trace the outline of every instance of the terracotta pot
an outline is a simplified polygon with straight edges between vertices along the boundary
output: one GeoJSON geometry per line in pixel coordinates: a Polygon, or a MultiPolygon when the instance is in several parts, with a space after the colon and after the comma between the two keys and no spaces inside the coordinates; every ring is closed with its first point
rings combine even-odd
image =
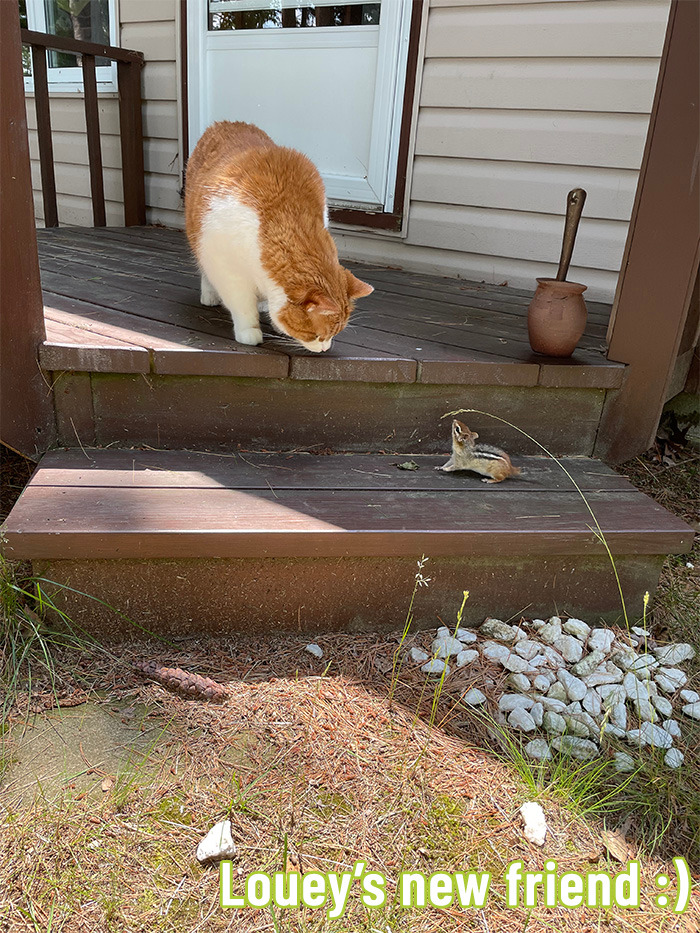
{"type": "Polygon", "coordinates": [[[582,284],[546,278],[537,278],[538,287],[528,309],[528,330],[531,347],[537,353],[552,356],[567,357],[572,354],[585,329],[587,317],[587,310],[582,294],[588,287],[582,284]]]}

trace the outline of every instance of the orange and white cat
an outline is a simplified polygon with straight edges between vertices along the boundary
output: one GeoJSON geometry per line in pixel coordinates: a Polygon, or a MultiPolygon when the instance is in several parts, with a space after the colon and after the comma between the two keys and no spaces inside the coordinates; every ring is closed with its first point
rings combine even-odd
{"type": "Polygon", "coordinates": [[[232,316],[236,341],[250,346],[263,343],[257,300],[264,300],[273,326],[315,353],[329,349],[332,339],[346,326],[356,299],[370,294],[373,289],[339,264],[336,246],[327,228],[328,216],[323,182],[312,161],[297,151],[276,145],[268,135],[252,124],[219,121],[208,128],[199,141],[187,164],[185,203],[186,233],[201,270],[201,303],[209,307],[222,302],[232,316]]]}

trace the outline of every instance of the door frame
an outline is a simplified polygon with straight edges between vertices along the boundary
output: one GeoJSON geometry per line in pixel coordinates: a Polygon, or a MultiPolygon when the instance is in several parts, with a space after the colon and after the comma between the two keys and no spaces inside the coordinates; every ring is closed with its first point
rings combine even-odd
{"type": "MultiPolygon", "coordinates": [[[[330,223],[395,232],[401,232],[403,222],[411,136],[412,121],[417,83],[419,51],[423,17],[426,0],[410,0],[410,20],[408,32],[408,45],[400,116],[398,116],[398,133],[394,134],[389,155],[390,164],[395,163],[396,167],[393,182],[393,198],[389,199],[393,205],[392,211],[348,208],[330,208],[330,223]]],[[[189,154],[189,99],[190,83],[188,63],[190,39],[189,24],[190,0],[180,0],[180,35],[181,121],[185,154],[182,162],[185,167],[189,154]]],[[[392,181],[391,177],[387,183],[391,190],[392,181]]]]}

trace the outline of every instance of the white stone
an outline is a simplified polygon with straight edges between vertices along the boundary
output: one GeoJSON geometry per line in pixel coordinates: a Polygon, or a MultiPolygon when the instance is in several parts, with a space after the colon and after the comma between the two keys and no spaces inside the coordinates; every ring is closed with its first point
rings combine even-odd
{"type": "Polygon", "coordinates": [[[433,658],[421,666],[421,671],[427,674],[440,674],[444,671],[446,676],[450,671],[450,667],[443,659],[433,658]]]}
{"type": "Polygon", "coordinates": [[[447,626],[442,626],[437,629],[435,637],[439,639],[444,638],[451,637],[452,633],[447,626]]]}
{"type": "Polygon", "coordinates": [[[617,726],[609,721],[601,725],[601,732],[605,737],[611,736],[622,739],[626,738],[626,730],[617,726]]]}
{"type": "Polygon", "coordinates": [[[663,729],[667,732],[674,738],[680,738],[682,733],[681,732],[681,728],[678,722],[672,719],[668,719],[662,722],[663,729]]]}
{"type": "Polygon", "coordinates": [[[537,702],[529,710],[530,714],[538,727],[543,725],[544,706],[541,702],[537,702]]]}
{"type": "Polygon", "coordinates": [[[477,688],[471,688],[462,695],[462,702],[470,706],[476,706],[481,705],[486,702],[486,697],[482,691],[477,688]]]}
{"type": "Polygon", "coordinates": [[[432,655],[439,659],[444,659],[457,654],[464,649],[461,641],[448,635],[434,639],[431,646],[432,655]]]}
{"type": "Polygon", "coordinates": [[[684,755],[679,749],[671,748],[665,753],[664,762],[666,766],[672,769],[675,769],[681,766],[684,760],[684,755]]]}
{"type": "Polygon", "coordinates": [[[542,675],[537,675],[533,680],[532,685],[534,689],[542,693],[546,693],[550,686],[550,681],[546,676],[542,675]]]}
{"type": "Polygon", "coordinates": [[[631,756],[624,752],[619,751],[614,754],[613,759],[615,770],[621,773],[630,773],[636,771],[636,765],[634,760],[631,756]]]}
{"type": "Polygon", "coordinates": [[[583,707],[591,716],[599,716],[602,711],[602,701],[600,696],[596,691],[591,688],[589,688],[582,702],[583,707]]]}
{"type": "Polygon", "coordinates": [[[616,684],[622,682],[624,672],[609,660],[605,665],[600,667],[590,675],[583,678],[588,687],[595,687],[603,685],[616,684]]]}
{"type": "Polygon", "coordinates": [[[642,746],[647,745],[651,745],[658,748],[666,749],[671,747],[673,742],[673,737],[662,728],[649,722],[643,722],[638,730],[632,730],[627,733],[627,738],[630,743],[642,746]]]}
{"type": "Polygon", "coordinates": [[[647,697],[648,695],[646,688],[632,672],[629,672],[624,675],[623,684],[627,698],[631,700],[637,699],[639,697],[647,697]]]}
{"type": "Polygon", "coordinates": [[[519,656],[529,661],[540,653],[541,646],[538,642],[525,638],[525,639],[515,644],[514,649],[519,656]]]}
{"type": "Polygon", "coordinates": [[[566,662],[562,655],[549,645],[543,645],[541,650],[548,663],[553,669],[557,670],[562,667],[566,666],[566,662]]]}
{"type": "Polygon", "coordinates": [[[562,627],[561,620],[556,617],[552,617],[545,625],[540,628],[538,633],[540,638],[547,644],[553,644],[557,638],[561,637],[562,633],[562,627]]]}
{"type": "Polygon", "coordinates": [[[590,760],[596,757],[600,754],[599,750],[596,744],[587,739],[568,735],[562,735],[553,739],[552,744],[555,748],[563,753],[579,760],[590,760]]]}
{"type": "Polygon", "coordinates": [[[578,701],[573,701],[567,705],[567,712],[577,714],[582,712],[582,704],[578,701]]]}
{"type": "Polygon", "coordinates": [[[566,704],[561,700],[549,697],[541,697],[538,702],[540,703],[546,711],[560,712],[566,709],[566,704]]]}
{"type": "Polygon", "coordinates": [[[516,629],[500,620],[491,618],[487,618],[480,627],[479,633],[488,637],[497,639],[509,643],[514,641],[516,636],[516,629]]]}
{"type": "Polygon", "coordinates": [[[600,694],[605,709],[618,703],[624,703],[626,699],[626,691],[623,685],[619,684],[605,684],[596,688],[596,692],[600,694]]]}
{"type": "Polygon", "coordinates": [[[553,642],[554,649],[560,653],[567,662],[572,663],[580,661],[583,654],[583,646],[580,640],[571,635],[563,634],[553,642]]]}
{"type": "Polygon", "coordinates": [[[515,642],[517,643],[523,640],[527,640],[527,634],[520,628],[515,628],[515,642]]]}
{"type": "Polygon", "coordinates": [[[558,681],[552,684],[547,693],[547,696],[553,699],[560,700],[564,702],[568,701],[569,697],[564,685],[558,681]]]}
{"type": "Polygon", "coordinates": [[[588,639],[588,647],[590,651],[595,649],[602,650],[605,654],[609,653],[615,638],[615,634],[612,630],[604,628],[597,628],[592,631],[588,639]]]}
{"type": "Polygon", "coordinates": [[[646,722],[655,722],[658,717],[649,700],[645,697],[639,697],[634,700],[633,703],[638,718],[646,722]]]}
{"type": "Polygon", "coordinates": [[[564,632],[585,641],[591,631],[591,627],[581,620],[573,618],[565,622],[562,627],[564,632]]]}
{"type": "Polygon", "coordinates": [[[694,703],[687,704],[682,707],[683,714],[692,718],[700,720],[700,702],[696,702],[694,703]]]}
{"type": "Polygon", "coordinates": [[[575,716],[565,716],[564,718],[567,725],[567,732],[572,735],[585,738],[588,738],[589,734],[589,730],[588,726],[575,716]]]}
{"type": "Polygon", "coordinates": [[[596,720],[584,710],[579,714],[578,719],[588,727],[589,733],[592,738],[598,739],[600,734],[600,727],[596,720]]]}
{"type": "Polygon", "coordinates": [[[456,633],[456,637],[464,644],[470,644],[474,643],[477,639],[477,634],[467,629],[459,628],[456,633]]]}
{"type": "Polygon", "coordinates": [[[521,806],[519,811],[522,817],[524,824],[524,836],[531,842],[541,847],[544,845],[547,832],[547,826],[544,812],[540,804],[535,802],[526,802],[521,806]]]}
{"type": "Polygon", "coordinates": [[[419,648],[414,647],[411,648],[409,653],[412,661],[417,664],[421,664],[428,660],[429,656],[426,652],[419,648]]]}
{"type": "Polygon", "coordinates": [[[456,661],[456,667],[461,668],[474,661],[479,657],[479,651],[472,649],[464,649],[457,654],[456,661]]]}
{"type": "Polygon", "coordinates": [[[549,733],[565,733],[567,726],[566,720],[559,713],[547,710],[544,714],[543,719],[543,728],[549,733]]]}
{"type": "Polygon", "coordinates": [[[651,637],[651,633],[643,628],[638,626],[632,626],[631,631],[637,635],[642,638],[647,638],[651,637]]]}
{"type": "Polygon", "coordinates": [[[664,693],[675,693],[678,688],[683,686],[688,679],[684,671],[677,667],[660,667],[654,675],[654,679],[664,693]]]}
{"type": "Polygon", "coordinates": [[[700,702],[700,695],[696,691],[690,690],[680,690],[680,697],[683,702],[689,704],[700,702]]]}
{"type": "Polygon", "coordinates": [[[530,757],[536,760],[543,761],[549,760],[553,757],[547,741],[544,739],[533,739],[524,748],[525,753],[530,757]]]}
{"type": "Polygon", "coordinates": [[[528,710],[534,705],[534,700],[522,694],[504,694],[499,698],[498,706],[501,711],[509,712],[517,708],[528,710]]]}
{"type": "Polygon", "coordinates": [[[585,696],[587,692],[587,687],[584,682],[570,673],[566,669],[561,669],[557,675],[558,679],[565,689],[568,695],[571,700],[582,700],[585,696]]]}
{"type": "Polygon", "coordinates": [[[626,671],[637,660],[638,656],[637,652],[632,648],[626,645],[622,645],[613,653],[612,658],[613,662],[618,666],[626,671]]]}
{"type": "Polygon", "coordinates": [[[510,673],[506,679],[506,683],[523,693],[527,693],[531,688],[530,682],[526,675],[521,673],[510,673]]]}
{"type": "Polygon", "coordinates": [[[512,653],[502,662],[505,669],[515,673],[534,673],[536,669],[532,667],[528,661],[516,654],[512,653]]]}
{"type": "Polygon", "coordinates": [[[636,673],[643,672],[644,667],[653,669],[659,667],[659,663],[652,655],[648,654],[642,654],[632,663],[628,669],[629,670],[636,673]]]}
{"type": "Polygon", "coordinates": [[[674,665],[684,661],[693,659],[695,656],[695,650],[690,644],[684,643],[679,644],[673,644],[657,648],[655,651],[656,658],[664,665],[674,665]]]}
{"type": "Polygon", "coordinates": [[[671,702],[667,698],[660,696],[652,696],[651,701],[654,706],[662,716],[670,717],[673,713],[673,707],[671,702]]]}
{"type": "Polygon", "coordinates": [[[547,623],[542,619],[532,619],[532,627],[537,631],[543,627],[547,623]]]}
{"type": "Polygon", "coordinates": [[[605,654],[597,648],[573,666],[572,672],[579,677],[587,676],[593,673],[605,660],[605,654]]]}
{"type": "Polygon", "coordinates": [[[627,729],[627,708],[624,702],[616,704],[610,708],[610,722],[615,726],[621,729],[627,729]]]}
{"type": "Polygon", "coordinates": [[[508,722],[511,727],[527,732],[535,731],[536,727],[536,723],[528,711],[521,708],[515,708],[510,713],[508,717],[508,722]]]}
{"type": "Polygon", "coordinates": [[[197,848],[196,855],[197,859],[201,863],[233,858],[237,850],[232,838],[230,820],[223,820],[211,828],[207,834],[200,842],[197,848]]]}
{"type": "Polygon", "coordinates": [[[306,644],[305,650],[310,654],[315,657],[319,659],[323,657],[323,650],[318,644],[314,643],[306,644]]]}
{"type": "Polygon", "coordinates": [[[481,646],[481,652],[484,657],[490,661],[501,662],[510,655],[510,649],[506,646],[493,641],[486,641],[481,646]]]}

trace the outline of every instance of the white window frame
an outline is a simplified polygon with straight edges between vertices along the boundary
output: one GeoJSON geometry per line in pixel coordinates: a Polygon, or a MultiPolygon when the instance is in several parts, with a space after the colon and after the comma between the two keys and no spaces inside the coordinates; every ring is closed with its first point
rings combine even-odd
{"type": "MultiPolygon", "coordinates": [[[[82,72],[81,67],[51,67],[47,56],[47,69],[49,92],[79,94],[84,92],[82,72]]],[[[45,5],[43,0],[26,0],[27,24],[30,30],[47,34],[45,5]]],[[[112,62],[107,66],[97,66],[96,73],[98,93],[107,92],[118,92],[116,62],[112,62]]],[[[118,47],[118,0],[108,0],[110,23],[110,45],[118,47]]],[[[33,76],[25,76],[24,80],[25,92],[31,95],[34,91],[33,76]]]]}
{"type": "MultiPolygon", "coordinates": [[[[342,27],[343,32],[342,45],[348,45],[348,34],[357,30],[359,42],[362,34],[370,30],[380,34],[377,82],[378,91],[372,127],[372,150],[366,186],[371,192],[357,190],[357,197],[346,200],[329,197],[329,203],[332,207],[379,211],[390,214],[394,209],[394,196],[400,139],[411,17],[411,0],[383,0],[385,21],[389,20],[390,28],[381,30],[376,26],[340,27],[278,28],[246,31],[250,47],[302,47],[308,42],[313,42],[313,34],[324,34],[331,45],[342,27]]],[[[227,32],[206,30],[207,0],[188,0],[188,73],[189,153],[193,149],[199,137],[206,127],[202,125],[202,115],[207,109],[207,89],[205,78],[205,54],[207,42],[224,48],[227,44],[227,32]]],[[[236,4],[234,9],[257,8],[263,5],[257,0],[250,0],[242,5],[236,4]]],[[[216,0],[216,11],[224,11],[228,6],[225,0],[216,0]]],[[[300,5],[290,0],[276,0],[279,7],[300,5]]],[[[367,2],[371,0],[345,0],[352,3],[367,2]]]]}

